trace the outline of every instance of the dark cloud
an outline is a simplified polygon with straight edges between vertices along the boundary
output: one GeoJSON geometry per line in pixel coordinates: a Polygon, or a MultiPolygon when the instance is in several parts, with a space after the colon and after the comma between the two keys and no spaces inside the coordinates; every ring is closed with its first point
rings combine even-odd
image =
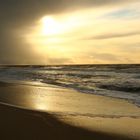
{"type": "Polygon", "coordinates": [[[0,0],[0,13],[1,23],[4,23],[9,24],[8,20],[9,22],[10,20],[10,24],[13,23],[16,25],[16,23],[20,25],[24,25],[26,23],[32,22],[44,14],[51,14],[55,13],[56,14],[63,11],[67,9],[83,7],[87,7],[109,5],[115,5],[118,3],[127,3],[136,1],[134,0],[116,0],[118,1],[110,0],[0,0]]]}
{"type": "Polygon", "coordinates": [[[134,32],[120,33],[112,33],[100,35],[91,37],[83,38],[86,40],[91,40],[98,39],[96,40],[107,39],[116,38],[127,37],[136,35],[140,35],[140,31],[134,31],[134,32]]]}
{"type": "Polygon", "coordinates": [[[0,64],[12,64],[10,63],[18,64],[22,63],[23,64],[34,63],[39,64],[39,55],[38,53],[34,51],[33,47],[27,44],[21,39],[17,37],[7,34],[9,35],[2,36],[0,40],[3,40],[0,43],[0,64]]]}
{"type": "MultiPolygon", "coordinates": [[[[66,10],[68,10],[74,8],[78,8],[92,6],[97,6],[110,5],[119,3],[126,2],[126,0],[116,0],[118,1],[110,0],[0,0],[0,64],[9,64],[14,63],[18,64],[23,63],[27,64],[30,63],[39,63],[39,55],[38,53],[34,51],[33,47],[28,44],[27,44],[13,31],[20,29],[24,30],[23,29],[32,25],[41,17],[44,15],[49,14],[53,14],[53,13],[57,14],[66,10]]],[[[102,37],[97,37],[97,39],[104,38],[102,37]]],[[[132,0],[127,0],[128,3],[132,0]]]]}

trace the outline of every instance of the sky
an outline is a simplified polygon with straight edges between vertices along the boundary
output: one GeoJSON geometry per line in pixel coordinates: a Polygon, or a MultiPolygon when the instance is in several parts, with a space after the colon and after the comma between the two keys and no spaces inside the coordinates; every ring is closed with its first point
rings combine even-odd
{"type": "Polygon", "coordinates": [[[133,64],[140,63],[140,0],[0,0],[0,64],[40,64],[51,64],[53,65],[58,64],[126,64],[130,63],[133,64]]]}

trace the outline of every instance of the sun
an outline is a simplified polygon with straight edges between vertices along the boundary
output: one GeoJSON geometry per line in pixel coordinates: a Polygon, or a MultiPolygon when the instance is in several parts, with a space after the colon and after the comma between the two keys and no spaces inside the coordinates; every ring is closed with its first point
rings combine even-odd
{"type": "Polygon", "coordinates": [[[61,49],[63,53],[66,49],[62,46],[69,45],[73,39],[74,39],[75,42],[76,38],[74,38],[73,37],[76,31],[77,33],[77,27],[79,31],[79,29],[81,22],[80,23],[78,22],[77,21],[75,16],[67,15],[46,15],[37,20],[35,25],[30,28],[30,33],[28,30],[28,34],[25,35],[26,41],[37,48],[37,51],[42,53],[49,52],[52,54],[53,51],[51,50],[55,50],[56,52],[60,52],[61,49]]]}
{"type": "Polygon", "coordinates": [[[42,29],[42,34],[45,35],[55,35],[59,34],[62,30],[61,24],[51,16],[46,16],[41,19],[42,29]]]}

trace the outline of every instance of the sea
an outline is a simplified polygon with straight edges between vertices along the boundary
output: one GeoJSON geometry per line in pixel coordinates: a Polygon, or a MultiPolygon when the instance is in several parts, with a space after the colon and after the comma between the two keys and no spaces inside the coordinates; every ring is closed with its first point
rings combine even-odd
{"type": "Polygon", "coordinates": [[[54,85],[60,87],[73,89],[81,93],[82,94],[92,94],[111,97],[114,98],[118,98],[122,99],[127,100],[132,103],[139,107],[140,107],[140,65],[138,64],[125,64],[119,65],[121,64],[117,65],[22,65],[0,66],[0,83],[3,82],[9,83],[26,84],[24,83],[34,86],[34,85],[43,86],[54,85]]]}

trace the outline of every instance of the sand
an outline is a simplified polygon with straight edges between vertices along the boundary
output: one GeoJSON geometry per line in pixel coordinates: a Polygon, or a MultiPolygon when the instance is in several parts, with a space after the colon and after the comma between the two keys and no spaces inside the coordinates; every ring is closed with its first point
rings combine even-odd
{"type": "Polygon", "coordinates": [[[5,140],[6,139],[19,139],[23,140],[28,139],[39,140],[44,139],[55,140],[99,140],[123,140],[140,139],[140,109],[128,101],[95,95],[83,94],[76,92],[76,91],[58,87],[48,85],[48,87],[30,86],[25,85],[9,84],[4,84],[0,84],[0,138],[5,140]]]}

